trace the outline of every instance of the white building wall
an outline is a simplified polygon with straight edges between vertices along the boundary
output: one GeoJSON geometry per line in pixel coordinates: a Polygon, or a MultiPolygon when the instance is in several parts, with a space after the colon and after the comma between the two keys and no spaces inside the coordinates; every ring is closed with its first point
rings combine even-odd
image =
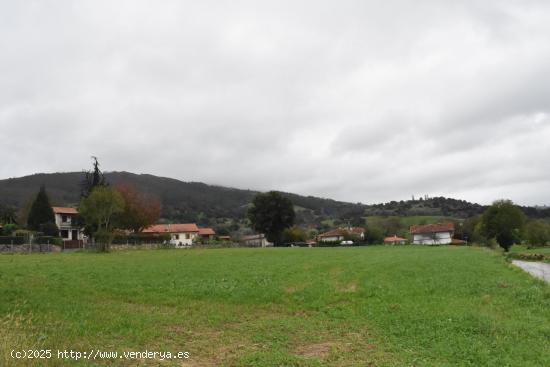
{"type": "Polygon", "coordinates": [[[321,241],[324,242],[331,242],[340,241],[344,239],[344,237],[342,236],[333,236],[331,237],[321,237],[321,241]]]}
{"type": "Polygon", "coordinates": [[[65,214],[55,213],[54,218],[55,216],[55,223],[59,230],[61,235],[62,230],[68,230],[68,237],[62,238],[65,240],[84,240],[84,234],[81,228],[72,225],[73,219],[73,215],[65,214]],[[77,232],[77,236],[73,238],[73,232],[75,229],[77,232]],[[65,222],[63,222],[63,215],[67,217],[65,222]]]}
{"type": "Polygon", "coordinates": [[[434,233],[413,234],[413,243],[416,244],[429,245],[446,244],[450,244],[452,241],[452,232],[438,232],[434,233]]]}
{"type": "Polygon", "coordinates": [[[194,239],[197,235],[196,233],[192,232],[184,232],[180,233],[172,233],[171,235],[170,244],[174,245],[177,247],[187,247],[192,245],[194,239]]]}

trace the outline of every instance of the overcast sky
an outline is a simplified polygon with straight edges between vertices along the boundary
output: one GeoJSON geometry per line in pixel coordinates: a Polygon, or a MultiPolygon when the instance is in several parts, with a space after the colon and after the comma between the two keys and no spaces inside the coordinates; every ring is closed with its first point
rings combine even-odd
{"type": "Polygon", "coordinates": [[[98,156],[104,170],[155,174],[183,180],[262,190],[274,189],[364,203],[404,199],[423,194],[448,196],[483,203],[506,197],[523,204],[550,204],[550,1],[318,1],[18,1],[0,1],[0,179],[41,172],[78,171],[91,166],[90,155],[98,156]]]}

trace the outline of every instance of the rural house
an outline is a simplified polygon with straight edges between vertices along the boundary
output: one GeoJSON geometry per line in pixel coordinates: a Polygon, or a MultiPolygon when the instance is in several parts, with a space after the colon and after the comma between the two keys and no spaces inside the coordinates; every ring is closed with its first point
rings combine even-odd
{"type": "Polygon", "coordinates": [[[76,218],[78,214],[78,210],[76,208],[66,207],[52,207],[55,218],[55,223],[59,230],[59,235],[63,240],[66,246],[77,247],[81,247],[84,240],[83,227],[77,224],[76,218]]]}
{"type": "Polygon", "coordinates": [[[413,244],[424,244],[429,245],[446,244],[450,244],[452,241],[454,233],[454,223],[438,223],[436,224],[418,225],[414,225],[410,227],[410,232],[413,237],[413,244]]]}
{"type": "Polygon", "coordinates": [[[399,237],[396,235],[388,237],[386,237],[384,239],[384,243],[387,244],[397,245],[398,244],[405,244],[407,241],[407,239],[400,237],[399,237]]]}
{"type": "Polygon", "coordinates": [[[320,242],[334,242],[343,241],[347,237],[355,237],[361,239],[359,240],[364,240],[365,233],[365,229],[361,227],[350,227],[346,228],[337,228],[321,234],[317,237],[320,242]]]}
{"type": "Polygon", "coordinates": [[[169,234],[170,238],[169,243],[178,247],[187,247],[192,245],[194,240],[199,234],[199,229],[196,224],[192,223],[186,223],[184,224],[159,224],[153,225],[143,230],[143,233],[156,234],[169,234]]]}
{"type": "Polygon", "coordinates": [[[241,238],[241,242],[244,246],[255,247],[269,247],[273,246],[273,243],[269,242],[265,236],[264,234],[253,234],[255,235],[250,235],[244,236],[241,238]]]}
{"type": "Polygon", "coordinates": [[[201,237],[200,238],[207,240],[213,240],[215,236],[216,233],[215,232],[212,228],[199,228],[199,233],[197,234],[201,237]]]}

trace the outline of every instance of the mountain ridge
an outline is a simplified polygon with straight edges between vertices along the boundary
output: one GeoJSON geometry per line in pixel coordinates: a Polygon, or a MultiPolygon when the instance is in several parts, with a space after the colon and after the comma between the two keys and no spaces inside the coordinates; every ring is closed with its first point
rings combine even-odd
{"type": "MultiPolygon", "coordinates": [[[[260,191],[235,188],[192,181],[186,181],[144,173],[137,174],[124,171],[104,172],[107,181],[114,185],[125,183],[133,184],[139,190],[157,197],[161,200],[163,206],[161,221],[170,222],[194,222],[219,228],[226,227],[238,228],[245,224],[246,210],[253,197],[260,191]]],[[[465,218],[482,213],[487,206],[456,199],[440,197],[372,204],[353,203],[324,198],[280,192],[292,200],[297,210],[297,224],[319,228],[351,222],[360,223],[362,218],[369,216],[435,216],[465,218]]],[[[72,172],[38,173],[30,175],[0,180],[0,203],[15,206],[21,211],[28,205],[42,184],[44,184],[53,205],[77,205],[80,197],[80,184],[84,176],[84,171],[72,172]]],[[[550,208],[521,207],[530,217],[550,217],[550,208]]]]}

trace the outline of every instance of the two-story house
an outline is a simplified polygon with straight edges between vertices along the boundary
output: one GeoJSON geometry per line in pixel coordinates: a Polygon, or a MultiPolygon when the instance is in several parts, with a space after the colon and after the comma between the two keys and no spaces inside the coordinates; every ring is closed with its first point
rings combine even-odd
{"type": "Polygon", "coordinates": [[[77,223],[76,218],[78,214],[78,210],[76,208],[66,207],[52,207],[55,217],[55,223],[59,230],[59,236],[65,241],[83,241],[84,239],[83,228],[77,223]]]}

